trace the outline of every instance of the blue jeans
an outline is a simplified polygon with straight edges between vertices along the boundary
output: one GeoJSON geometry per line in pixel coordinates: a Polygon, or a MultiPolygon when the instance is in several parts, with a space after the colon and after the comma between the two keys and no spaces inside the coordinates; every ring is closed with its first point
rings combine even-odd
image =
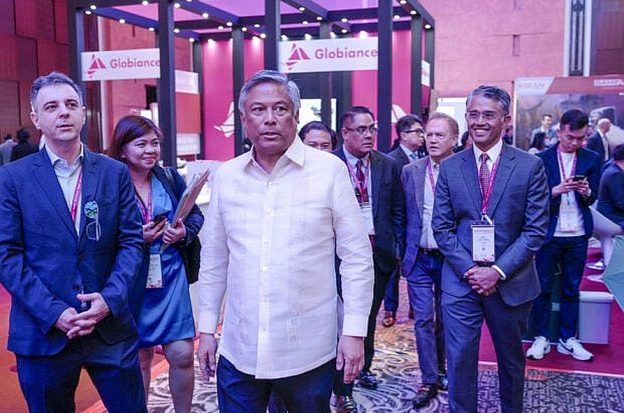
{"type": "Polygon", "coordinates": [[[532,319],[536,336],[549,336],[548,330],[551,308],[551,300],[552,280],[559,264],[561,267],[561,283],[562,287],[559,317],[559,337],[564,341],[571,337],[575,337],[577,328],[579,311],[579,290],[587,255],[588,241],[585,236],[577,237],[554,237],[539,250],[536,255],[536,265],[542,292],[533,304],[532,319]]]}
{"type": "Polygon", "coordinates": [[[276,379],[257,379],[253,376],[240,371],[228,360],[221,355],[217,368],[217,393],[220,413],[266,413],[271,394],[275,394],[284,404],[289,413],[330,413],[329,405],[333,380],[336,372],[334,359],[314,369],[296,376],[276,379]]]}
{"type": "Polygon", "coordinates": [[[411,306],[414,312],[415,321],[414,326],[418,356],[422,377],[423,384],[437,384],[438,372],[445,372],[445,346],[441,300],[441,271],[444,259],[442,255],[429,255],[419,252],[416,262],[410,274],[406,275],[411,306]]]}
{"type": "Polygon", "coordinates": [[[384,311],[390,311],[396,314],[399,304],[399,290],[400,270],[400,266],[397,267],[390,277],[390,279],[386,288],[384,298],[384,311]]]}

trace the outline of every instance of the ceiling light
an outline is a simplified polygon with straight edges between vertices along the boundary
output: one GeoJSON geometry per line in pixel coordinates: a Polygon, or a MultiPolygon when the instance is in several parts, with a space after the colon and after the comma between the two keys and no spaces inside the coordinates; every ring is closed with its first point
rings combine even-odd
{"type": "Polygon", "coordinates": [[[144,6],[145,6],[149,5],[149,1],[148,0],[144,0],[140,3],[144,6]]]}
{"type": "Polygon", "coordinates": [[[205,12],[202,14],[202,16],[204,19],[208,19],[209,18],[209,14],[205,12]]]}
{"type": "Polygon", "coordinates": [[[331,33],[330,31],[330,37],[332,38],[336,38],[336,34],[332,31],[331,33]]]}
{"type": "Polygon", "coordinates": [[[265,33],[261,33],[260,36],[260,38],[265,39],[266,38],[266,34],[265,33]]]}
{"type": "Polygon", "coordinates": [[[248,28],[246,27],[242,27],[242,29],[241,29],[243,32],[247,32],[248,30],[248,28]]]}
{"type": "Polygon", "coordinates": [[[360,31],[359,33],[359,37],[362,38],[366,38],[368,37],[368,33],[365,31],[360,31]]]}
{"type": "Polygon", "coordinates": [[[405,5],[407,2],[407,0],[400,0],[400,4],[403,5],[405,5]]]}
{"type": "Polygon", "coordinates": [[[155,30],[155,28],[154,27],[150,27],[147,29],[151,32],[154,32],[155,30]]]}
{"type": "Polygon", "coordinates": [[[123,18],[121,18],[118,20],[120,24],[125,24],[126,22],[127,21],[123,18]]]}
{"type": "Polygon", "coordinates": [[[343,23],[347,23],[348,21],[348,19],[344,17],[341,19],[342,24],[343,23]]]}
{"type": "Polygon", "coordinates": [[[288,36],[284,34],[282,34],[281,37],[282,41],[286,41],[288,40],[288,36]]]}
{"type": "Polygon", "coordinates": [[[424,28],[427,30],[429,30],[433,27],[429,24],[425,24],[424,28]]]}
{"type": "Polygon", "coordinates": [[[224,30],[224,26],[221,25],[219,26],[218,27],[219,30],[224,30]]]}
{"type": "Polygon", "coordinates": [[[309,33],[305,33],[307,34],[304,34],[304,38],[307,40],[311,40],[312,38],[312,37],[309,33]]]}
{"type": "Polygon", "coordinates": [[[416,10],[411,10],[410,13],[412,15],[416,15],[417,14],[416,10]]]}
{"type": "Polygon", "coordinates": [[[399,20],[401,16],[397,15],[394,15],[394,20],[399,20]]]}
{"type": "Polygon", "coordinates": [[[90,10],[86,10],[85,13],[87,15],[91,15],[92,13],[90,10]]]}
{"type": "Polygon", "coordinates": [[[91,4],[93,5],[90,5],[90,9],[92,10],[96,10],[97,6],[95,4],[91,4]]]}
{"type": "Polygon", "coordinates": [[[191,2],[193,0],[186,0],[187,2],[191,2]]]}
{"type": "Polygon", "coordinates": [[[178,28],[174,28],[173,32],[174,30],[174,34],[175,32],[176,34],[180,33],[180,29],[178,28]]]}
{"type": "Polygon", "coordinates": [[[233,23],[231,21],[227,21],[229,22],[226,22],[226,26],[231,27],[232,27],[233,23]]]}
{"type": "Polygon", "coordinates": [[[343,29],[342,28],[341,33],[345,34],[349,32],[348,31],[347,29],[343,29]]]}
{"type": "Polygon", "coordinates": [[[260,24],[256,23],[255,25],[254,23],[254,28],[259,28],[260,26],[260,24]]]}
{"type": "Polygon", "coordinates": [[[323,19],[321,16],[317,16],[316,19],[318,21],[322,21],[323,19]]]}
{"type": "Polygon", "coordinates": [[[195,39],[193,38],[189,38],[189,42],[192,43],[196,42],[195,41],[195,39]]]}
{"type": "Polygon", "coordinates": [[[302,22],[303,25],[307,25],[310,23],[306,20],[305,20],[303,21],[302,22]]]}
{"type": "Polygon", "coordinates": [[[306,10],[305,7],[301,6],[301,8],[300,6],[298,10],[301,12],[304,12],[306,10]]]}
{"type": "Polygon", "coordinates": [[[176,2],[175,4],[174,2],[174,6],[175,8],[179,8],[181,7],[180,3],[176,2]]]}

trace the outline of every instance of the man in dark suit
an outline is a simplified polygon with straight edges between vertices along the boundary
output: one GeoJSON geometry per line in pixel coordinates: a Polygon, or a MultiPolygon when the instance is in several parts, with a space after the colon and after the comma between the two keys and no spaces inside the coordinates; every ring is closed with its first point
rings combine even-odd
{"type": "MultiPolygon", "coordinates": [[[[395,127],[396,133],[399,139],[399,145],[387,154],[391,157],[402,167],[423,157],[427,154],[424,142],[424,129],[422,120],[417,115],[409,114],[398,119],[395,127]]],[[[385,313],[382,325],[389,327],[395,324],[396,320],[396,314],[399,304],[399,290],[400,268],[398,268],[392,275],[385,293],[384,300],[384,307],[385,313]]],[[[410,318],[413,314],[410,307],[410,318]]]]}
{"type": "Polygon", "coordinates": [[[75,408],[73,399],[82,367],[86,368],[109,412],[147,412],[137,351],[137,332],[128,306],[128,291],[132,288],[142,255],[142,234],[141,221],[128,171],[121,163],[89,151],[80,143],[80,132],[86,118],[79,87],[65,75],[54,72],[35,80],[31,89],[32,121],[48,137],[45,147],[38,153],[7,165],[0,169],[0,257],[0,280],[12,297],[8,349],[16,353],[18,377],[30,412],[72,412],[75,408]]]}
{"type": "Polygon", "coordinates": [[[466,122],[474,144],[473,148],[459,153],[443,162],[437,182],[432,226],[436,242],[445,259],[442,271],[442,302],[449,376],[449,404],[451,412],[477,412],[477,373],[480,335],[484,318],[491,333],[497,357],[502,413],[522,412],[525,362],[521,340],[526,331],[532,300],[538,296],[540,289],[532,257],[544,241],[548,224],[548,190],[543,164],[540,159],[503,143],[501,139],[509,120],[510,95],[496,86],[480,86],[467,96],[466,122]]]}
{"type": "Polygon", "coordinates": [[[600,156],[601,161],[606,162],[611,158],[611,153],[609,145],[609,141],[607,135],[611,127],[611,121],[607,118],[602,118],[598,120],[596,126],[596,130],[593,135],[589,137],[587,141],[586,148],[595,152],[600,156]]]}
{"type": "Polygon", "coordinates": [[[426,406],[437,394],[439,390],[447,390],[445,346],[441,306],[441,271],[444,259],[434,239],[431,224],[435,191],[435,183],[438,177],[440,163],[453,154],[453,149],[458,140],[459,130],[457,122],[451,117],[443,113],[435,112],[430,115],[426,128],[425,140],[429,156],[405,166],[402,172],[402,181],[406,197],[407,232],[405,257],[402,262],[402,268],[407,281],[410,301],[415,317],[414,326],[422,384],[417,391],[413,404],[416,409],[426,406]]]}
{"type": "Polygon", "coordinates": [[[582,147],[585,139],[589,121],[588,116],[578,109],[565,111],[561,118],[558,130],[559,144],[537,155],[543,160],[547,176],[550,196],[550,220],[545,243],[536,255],[536,262],[541,288],[541,294],[534,304],[532,318],[535,327],[536,339],[527,352],[527,357],[538,360],[550,351],[548,332],[550,318],[552,281],[558,267],[561,268],[562,295],[559,316],[559,341],[557,345],[558,352],[571,356],[578,360],[589,361],[594,357],[576,338],[579,308],[579,290],[587,256],[588,240],[593,232],[593,219],[589,207],[595,200],[598,194],[602,161],[598,154],[582,147]]]}
{"type": "MultiPolygon", "coordinates": [[[[373,300],[368,322],[368,329],[365,341],[365,363],[359,378],[360,385],[373,390],[377,387],[377,381],[370,371],[374,353],[374,338],[376,319],[391,275],[403,255],[405,236],[405,199],[400,179],[400,169],[398,164],[391,158],[373,149],[374,140],[377,133],[374,116],[370,109],[362,106],[354,106],[341,116],[342,127],[341,131],[344,142],[343,146],[334,153],[347,164],[356,196],[360,204],[360,210],[370,237],[373,248],[373,257],[375,274],[373,300]]],[[[350,396],[352,386],[344,391],[350,396]]]]}
{"type": "Polygon", "coordinates": [[[38,152],[37,146],[29,141],[30,137],[30,133],[24,128],[22,128],[17,131],[16,136],[18,143],[12,148],[10,160],[13,161],[38,152]]]}

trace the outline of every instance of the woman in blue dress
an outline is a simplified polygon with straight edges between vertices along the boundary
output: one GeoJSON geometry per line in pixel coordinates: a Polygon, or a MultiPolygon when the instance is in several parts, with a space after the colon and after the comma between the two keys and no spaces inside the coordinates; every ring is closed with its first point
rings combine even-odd
{"type": "Polygon", "coordinates": [[[145,243],[144,258],[138,283],[129,293],[139,335],[139,353],[147,400],[150,378],[150,372],[155,346],[160,345],[169,364],[169,384],[176,412],[190,412],[194,382],[193,357],[195,329],[184,262],[184,249],[197,235],[203,223],[203,215],[196,205],[184,221],[171,222],[178,202],[186,186],[182,177],[172,168],[163,168],[158,165],[161,149],[162,133],[151,120],[138,116],[126,116],[120,120],[116,126],[111,144],[111,155],[127,165],[136,191],[137,208],[140,210],[143,222],[143,235],[145,243]],[[164,251],[163,244],[169,245],[164,251]]]}

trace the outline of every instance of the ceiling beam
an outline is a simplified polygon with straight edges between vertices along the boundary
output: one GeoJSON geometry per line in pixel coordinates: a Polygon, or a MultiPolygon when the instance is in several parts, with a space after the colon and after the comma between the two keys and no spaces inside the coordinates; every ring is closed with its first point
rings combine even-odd
{"type": "MultiPolygon", "coordinates": [[[[76,8],[88,8],[92,5],[96,5],[99,8],[123,6],[135,5],[140,4],[140,0],[74,0],[76,8]]],[[[157,0],[151,0],[151,3],[157,3],[157,0]]]]}
{"type": "MultiPolygon", "coordinates": [[[[121,19],[125,19],[125,24],[135,25],[146,29],[153,28],[156,33],[159,29],[158,21],[147,18],[121,10],[110,7],[99,7],[92,11],[92,14],[118,21],[121,19]]],[[[187,38],[192,38],[196,40],[200,39],[199,34],[191,30],[185,29],[180,29],[180,32],[175,34],[176,35],[187,38]]]]}
{"type": "Polygon", "coordinates": [[[209,14],[209,19],[210,19],[224,25],[230,22],[234,25],[238,25],[240,18],[237,16],[221,9],[207,4],[200,1],[193,1],[189,2],[185,1],[179,1],[181,8],[194,13],[201,16],[205,13],[209,14]]]}
{"type": "Polygon", "coordinates": [[[339,20],[333,20],[329,18],[330,11],[326,9],[317,3],[312,0],[281,0],[285,3],[295,8],[300,9],[302,6],[305,10],[302,12],[308,12],[315,16],[321,17],[324,21],[328,21],[337,26],[341,29],[345,29],[351,31],[349,23],[344,23],[339,20]]]}
{"type": "Polygon", "coordinates": [[[418,0],[405,0],[408,2],[402,7],[407,10],[411,10],[411,9],[415,10],[418,14],[422,16],[423,20],[433,26],[435,26],[435,20],[431,14],[422,6],[418,0]]]}

